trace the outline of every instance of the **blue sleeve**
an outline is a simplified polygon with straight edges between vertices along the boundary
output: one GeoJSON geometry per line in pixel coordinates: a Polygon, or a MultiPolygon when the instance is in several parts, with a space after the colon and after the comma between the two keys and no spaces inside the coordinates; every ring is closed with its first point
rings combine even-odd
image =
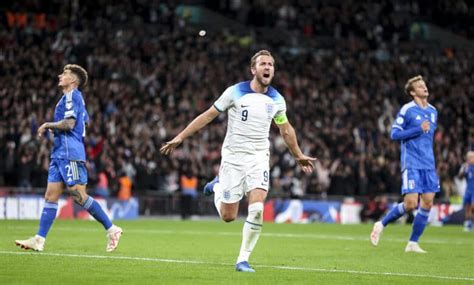
{"type": "Polygon", "coordinates": [[[79,111],[80,111],[80,107],[77,103],[77,100],[73,97],[70,98],[66,97],[65,102],[64,115],[64,119],[67,119],[72,118],[77,119],[79,111]]]}
{"type": "Polygon", "coordinates": [[[421,126],[417,126],[419,127],[414,127],[406,130],[402,130],[398,128],[392,128],[391,135],[391,139],[394,140],[403,140],[413,138],[418,136],[422,134],[423,132],[421,126]]]}
{"type": "Polygon", "coordinates": [[[85,107],[84,105],[84,113],[83,111],[84,115],[84,123],[87,124],[88,124],[90,119],[89,116],[89,115],[86,108],[85,107]]]}
{"type": "Polygon", "coordinates": [[[66,106],[65,110],[64,119],[71,118],[73,118],[77,120],[79,116],[83,115],[81,114],[85,112],[85,108],[83,98],[79,95],[74,93],[70,101],[67,101],[67,97],[66,100],[66,106]]]}
{"type": "Polygon", "coordinates": [[[392,140],[403,140],[413,138],[418,136],[423,133],[421,126],[418,126],[409,128],[409,124],[408,122],[410,119],[409,112],[411,111],[402,108],[396,117],[392,125],[392,130],[390,136],[392,140]]]}

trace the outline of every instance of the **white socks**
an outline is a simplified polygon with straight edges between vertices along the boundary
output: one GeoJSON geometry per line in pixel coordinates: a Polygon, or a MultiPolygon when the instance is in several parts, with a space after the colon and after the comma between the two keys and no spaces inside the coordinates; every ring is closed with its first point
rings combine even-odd
{"type": "Polygon", "coordinates": [[[114,233],[112,232],[116,231],[117,225],[116,227],[113,223],[112,226],[108,229],[106,230],[108,234],[109,233],[114,233]]]}
{"type": "Polygon", "coordinates": [[[45,242],[45,238],[41,236],[36,234],[34,238],[38,241],[44,243],[45,242]]]}
{"type": "Polygon", "coordinates": [[[263,221],[263,212],[264,206],[262,202],[258,202],[249,205],[248,210],[248,215],[243,227],[242,238],[242,242],[239,256],[237,260],[237,264],[243,261],[248,261],[249,257],[255,246],[259,238],[262,229],[263,221]]]}

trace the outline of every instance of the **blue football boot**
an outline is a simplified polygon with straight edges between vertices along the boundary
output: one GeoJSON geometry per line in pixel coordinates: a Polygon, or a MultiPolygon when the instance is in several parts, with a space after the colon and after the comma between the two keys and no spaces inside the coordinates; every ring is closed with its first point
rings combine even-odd
{"type": "Polygon", "coordinates": [[[255,273],[255,270],[251,268],[247,261],[243,261],[241,262],[236,264],[236,271],[243,272],[248,272],[255,273]]]}
{"type": "Polygon", "coordinates": [[[203,189],[203,194],[206,196],[210,196],[214,194],[214,187],[215,183],[219,182],[218,177],[217,175],[214,179],[206,184],[203,189]]]}

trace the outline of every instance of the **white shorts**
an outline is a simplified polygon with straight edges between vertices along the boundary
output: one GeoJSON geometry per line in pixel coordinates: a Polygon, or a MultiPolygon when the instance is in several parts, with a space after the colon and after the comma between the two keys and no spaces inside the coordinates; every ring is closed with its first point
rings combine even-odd
{"type": "Polygon", "coordinates": [[[223,203],[234,203],[240,201],[247,192],[257,188],[268,191],[270,179],[269,169],[270,157],[269,151],[262,151],[254,154],[240,153],[226,154],[222,159],[219,172],[219,188],[221,192],[223,203]]]}

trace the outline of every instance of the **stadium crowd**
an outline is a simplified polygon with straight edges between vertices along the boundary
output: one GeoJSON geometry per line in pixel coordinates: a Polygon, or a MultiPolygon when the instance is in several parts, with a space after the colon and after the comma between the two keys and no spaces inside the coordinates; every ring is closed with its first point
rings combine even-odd
{"type": "MultiPolygon", "coordinates": [[[[272,195],[281,196],[285,195],[324,197],[328,195],[373,196],[400,193],[399,144],[389,139],[392,120],[401,106],[411,99],[402,92],[407,78],[420,74],[426,78],[431,95],[430,101],[439,111],[439,123],[435,146],[438,171],[442,184],[442,196],[447,197],[454,191],[454,179],[464,155],[474,142],[474,128],[468,124],[473,120],[473,103],[468,94],[474,94],[474,53],[470,51],[428,48],[415,43],[402,49],[400,42],[409,39],[401,29],[397,41],[383,37],[373,46],[363,32],[350,36],[330,49],[320,47],[316,38],[309,37],[310,51],[288,50],[284,47],[261,43],[255,37],[245,40],[225,30],[200,37],[184,16],[175,14],[173,5],[146,4],[142,1],[107,5],[105,9],[96,9],[101,0],[75,7],[59,8],[54,22],[49,15],[43,28],[30,25],[20,26],[4,17],[0,31],[0,186],[17,186],[27,189],[46,186],[52,138],[38,139],[35,132],[42,122],[52,120],[54,107],[61,95],[57,87],[58,75],[66,63],[76,63],[86,67],[91,82],[83,91],[90,119],[85,143],[87,151],[90,188],[108,195],[133,184],[134,196],[149,191],[173,192],[181,188],[182,176],[198,178],[200,186],[217,174],[220,158],[220,147],[226,133],[225,114],[182,145],[170,159],[159,154],[159,145],[171,138],[193,118],[212,104],[227,86],[250,78],[249,59],[260,48],[270,48],[276,59],[276,73],[274,84],[286,99],[289,119],[295,127],[303,152],[318,157],[315,173],[311,176],[301,175],[276,128],[272,128],[272,195]]],[[[397,26],[395,19],[388,17],[385,21],[397,26]]],[[[298,20],[313,18],[309,15],[298,20]]]]}
{"type": "Polygon", "coordinates": [[[386,41],[393,41],[406,40],[409,34],[407,32],[413,22],[422,21],[432,23],[449,30],[456,34],[472,39],[474,38],[474,6],[470,1],[462,0],[445,1],[441,0],[408,0],[362,1],[350,0],[340,1],[322,0],[318,1],[306,0],[277,0],[273,1],[263,0],[231,0],[227,1],[209,1],[205,3],[208,7],[223,13],[247,25],[259,27],[272,27],[297,31],[309,36],[315,35],[339,38],[346,37],[351,34],[363,37],[370,41],[380,38],[386,41]]]}

